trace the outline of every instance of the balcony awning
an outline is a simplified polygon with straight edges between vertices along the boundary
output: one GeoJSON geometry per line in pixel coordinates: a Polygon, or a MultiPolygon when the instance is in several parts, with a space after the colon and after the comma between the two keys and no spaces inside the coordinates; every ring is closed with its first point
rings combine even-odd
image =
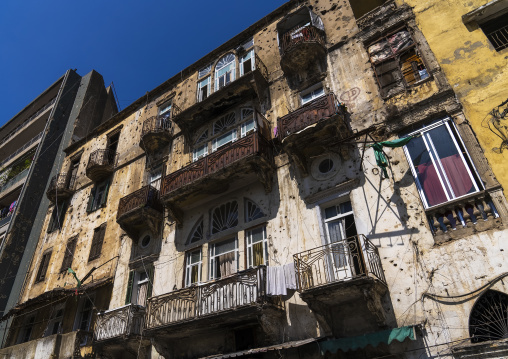
{"type": "Polygon", "coordinates": [[[201,359],[219,359],[234,358],[241,357],[258,353],[264,353],[270,351],[282,350],[286,349],[299,347],[308,344],[317,342],[318,338],[312,338],[296,341],[292,341],[276,345],[266,347],[251,349],[243,351],[233,353],[225,354],[214,355],[200,358],[201,359]]]}
{"type": "Polygon", "coordinates": [[[404,327],[387,330],[368,334],[361,336],[347,338],[331,339],[318,342],[322,355],[324,355],[327,351],[333,354],[340,350],[344,352],[351,350],[363,349],[369,345],[375,347],[382,343],[390,344],[395,340],[402,342],[407,338],[411,340],[415,340],[414,326],[404,326],[404,327]]]}

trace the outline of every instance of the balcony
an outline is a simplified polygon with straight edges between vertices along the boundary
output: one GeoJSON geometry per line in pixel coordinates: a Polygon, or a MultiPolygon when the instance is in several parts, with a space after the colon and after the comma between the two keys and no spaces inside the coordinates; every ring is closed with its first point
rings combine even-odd
{"type": "Polygon", "coordinates": [[[349,128],[346,122],[347,114],[346,109],[342,106],[338,106],[335,96],[332,92],[327,95],[316,99],[304,105],[300,108],[277,120],[277,135],[284,148],[300,166],[304,174],[308,172],[306,164],[306,157],[317,155],[351,136],[352,132],[349,128]]]}
{"type": "Polygon", "coordinates": [[[299,25],[283,34],[279,39],[279,46],[281,58],[281,68],[286,74],[302,72],[309,68],[310,66],[326,56],[325,35],[324,31],[312,25],[303,26],[299,25]]]}
{"type": "Polygon", "coordinates": [[[147,228],[151,229],[153,233],[158,233],[163,219],[164,210],[159,195],[159,191],[155,188],[148,185],[120,199],[117,215],[117,223],[133,238],[138,236],[139,232],[147,228]]]}
{"type": "Polygon", "coordinates": [[[355,335],[353,326],[359,333],[377,330],[385,324],[384,312],[381,302],[381,298],[387,290],[385,278],[377,248],[363,234],[352,237],[293,255],[297,274],[297,289],[301,297],[314,312],[318,320],[328,334],[332,334],[340,337],[346,335],[340,330],[348,330],[347,336],[355,335]],[[363,324],[354,324],[355,318],[363,324]],[[350,321],[353,327],[349,327],[345,324],[350,321]],[[334,316],[330,315],[330,311],[334,311],[334,316]],[[365,326],[360,331],[359,326],[365,326]]]}
{"type": "Polygon", "coordinates": [[[269,317],[277,316],[283,312],[283,304],[278,297],[267,297],[266,292],[266,267],[262,266],[242,271],[228,277],[207,283],[182,289],[150,298],[148,301],[145,330],[149,333],[166,338],[176,338],[195,334],[199,332],[209,331],[215,328],[226,328],[237,325],[258,321],[260,316],[265,314],[269,317]]]}
{"type": "MultiPolygon", "coordinates": [[[[137,349],[140,344],[139,340],[142,340],[142,331],[144,324],[145,307],[130,304],[119,308],[98,313],[94,331],[93,344],[94,348],[103,355],[107,354],[111,357],[129,357],[129,354],[133,354],[133,358],[137,358],[137,349]]],[[[149,345],[149,339],[144,339],[144,346],[149,345]]]]}
{"type": "Polygon", "coordinates": [[[10,179],[1,186],[0,187],[0,194],[4,195],[4,192],[6,192],[11,189],[15,189],[22,185],[28,175],[30,168],[30,167],[25,169],[10,179]]]}
{"type": "Polygon", "coordinates": [[[51,180],[47,190],[46,194],[49,200],[54,203],[56,201],[60,202],[72,196],[75,190],[75,183],[76,177],[68,174],[59,174],[54,176],[51,180]]]}
{"type": "Polygon", "coordinates": [[[178,223],[182,221],[181,214],[183,206],[201,197],[211,193],[219,193],[228,189],[230,184],[240,178],[244,180],[252,173],[256,175],[258,180],[263,184],[267,193],[271,192],[274,169],[272,150],[269,142],[258,132],[254,132],[242,138],[226,145],[209,155],[164,177],[162,183],[161,198],[169,208],[172,216],[178,223]]]}
{"type": "MultiPolygon", "coordinates": [[[[167,116],[153,116],[144,121],[139,145],[146,153],[151,154],[161,151],[162,149],[171,144],[174,130],[172,120],[167,116]]],[[[172,104],[171,111],[171,117],[175,116],[182,111],[175,105],[172,104]]]]}
{"type": "Polygon", "coordinates": [[[239,68],[236,69],[235,80],[223,87],[213,92],[205,99],[185,109],[173,117],[173,121],[177,124],[189,140],[193,133],[209,120],[222,114],[233,105],[244,99],[246,100],[255,97],[263,99],[268,88],[268,70],[264,64],[256,54],[255,57],[255,69],[240,76],[239,68]]]}
{"type": "Polygon", "coordinates": [[[103,150],[97,150],[91,153],[89,159],[86,169],[86,174],[88,178],[95,182],[105,178],[113,173],[115,169],[116,165],[117,153],[108,149],[103,150]]]}
{"type": "Polygon", "coordinates": [[[502,220],[489,194],[489,193],[497,189],[493,188],[488,190],[482,191],[438,205],[426,210],[429,221],[430,227],[434,235],[434,241],[440,244],[450,240],[457,239],[479,232],[494,228],[501,228],[503,225],[502,220]]]}

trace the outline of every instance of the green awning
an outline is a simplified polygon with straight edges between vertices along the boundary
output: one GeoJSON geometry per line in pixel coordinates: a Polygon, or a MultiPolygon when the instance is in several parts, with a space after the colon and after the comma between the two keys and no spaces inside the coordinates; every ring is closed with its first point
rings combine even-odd
{"type": "Polygon", "coordinates": [[[333,354],[340,350],[344,352],[365,348],[369,345],[375,347],[382,343],[390,344],[392,341],[397,340],[402,343],[407,337],[415,341],[414,326],[404,326],[404,327],[387,330],[368,334],[361,336],[346,338],[332,339],[325,341],[319,342],[319,344],[322,356],[328,351],[333,354]]]}

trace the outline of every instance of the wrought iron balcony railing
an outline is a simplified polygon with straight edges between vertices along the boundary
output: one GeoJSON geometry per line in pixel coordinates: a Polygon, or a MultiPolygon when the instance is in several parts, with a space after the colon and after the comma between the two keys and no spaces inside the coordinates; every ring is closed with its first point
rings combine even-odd
{"type": "Polygon", "coordinates": [[[338,282],[350,280],[361,277],[373,277],[386,284],[386,280],[384,274],[381,264],[381,260],[377,248],[364,235],[359,235],[337,242],[331,243],[323,246],[302,252],[294,255],[295,267],[297,274],[297,290],[300,292],[338,282]]]}
{"type": "Polygon", "coordinates": [[[311,25],[307,25],[302,27],[300,26],[288,31],[282,35],[281,40],[279,45],[281,54],[282,57],[298,47],[298,45],[305,43],[315,43],[319,44],[324,47],[325,45],[325,36],[324,32],[317,28],[311,25]]]}
{"type": "Polygon", "coordinates": [[[76,176],[72,176],[65,174],[58,174],[54,176],[51,180],[46,193],[47,197],[53,202],[56,198],[63,198],[67,197],[74,192],[76,176]]]}
{"type": "Polygon", "coordinates": [[[254,132],[236,141],[228,144],[211,154],[164,177],[162,181],[161,197],[169,196],[173,192],[196,181],[211,175],[241,160],[256,156],[262,157],[271,163],[273,162],[272,151],[268,141],[258,132],[254,132]]]}
{"type": "Polygon", "coordinates": [[[144,323],[145,308],[142,306],[130,304],[125,306],[104,312],[98,313],[94,333],[94,341],[98,342],[115,338],[125,338],[131,335],[141,335],[144,323]]]}
{"type": "Polygon", "coordinates": [[[182,110],[176,105],[171,103],[171,115],[169,116],[165,115],[161,115],[153,116],[149,118],[143,122],[142,134],[141,135],[142,137],[148,134],[153,133],[169,133],[171,136],[173,133],[173,125],[171,119],[179,114],[182,110]]]}
{"type": "Polygon", "coordinates": [[[88,163],[86,169],[86,173],[89,178],[95,181],[105,177],[113,172],[116,166],[117,158],[117,153],[109,149],[102,150],[96,150],[90,154],[88,163]]]}
{"type": "Polygon", "coordinates": [[[246,307],[259,306],[270,302],[277,307],[282,307],[282,303],[266,296],[266,267],[261,266],[243,271],[222,279],[186,288],[161,295],[149,298],[147,307],[146,324],[147,330],[176,324],[246,307]]]}
{"type": "Polygon", "coordinates": [[[465,228],[470,228],[482,222],[489,222],[485,224],[493,224],[494,220],[500,217],[487,191],[481,191],[481,192],[444,203],[426,210],[431,229],[435,235],[440,235],[465,228]]]}
{"type": "Polygon", "coordinates": [[[163,209],[162,203],[160,201],[159,191],[155,188],[149,185],[148,185],[120,199],[117,215],[118,218],[128,213],[141,208],[148,207],[156,210],[162,213],[163,209]]]}
{"type": "Polygon", "coordinates": [[[306,104],[300,108],[279,119],[278,118],[277,131],[278,136],[281,141],[289,135],[299,132],[307,127],[317,123],[322,120],[337,115],[343,122],[345,119],[345,110],[342,106],[337,106],[337,101],[333,92],[327,95],[316,99],[306,104]]]}

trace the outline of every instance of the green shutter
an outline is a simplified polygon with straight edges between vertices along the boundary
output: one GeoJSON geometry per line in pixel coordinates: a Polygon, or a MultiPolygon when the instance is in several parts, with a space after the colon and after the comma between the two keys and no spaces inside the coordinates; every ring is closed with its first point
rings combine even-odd
{"type": "Polygon", "coordinates": [[[101,207],[104,207],[106,205],[107,195],[108,197],[108,192],[111,180],[107,180],[105,186],[105,187],[100,204],[101,207]]]}
{"type": "Polygon", "coordinates": [[[125,303],[126,305],[131,303],[132,297],[133,286],[134,276],[135,272],[133,270],[129,272],[129,277],[127,286],[127,290],[126,294],[125,303]]]}
{"type": "Polygon", "coordinates": [[[91,212],[92,210],[96,188],[97,187],[93,187],[91,190],[87,207],[87,212],[91,212]]]}
{"type": "Polygon", "coordinates": [[[152,263],[147,269],[147,273],[149,281],[148,283],[147,294],[147,298],[149,298],[152,296],[152,292],[154,276],[154,267],[152,263]]]}

